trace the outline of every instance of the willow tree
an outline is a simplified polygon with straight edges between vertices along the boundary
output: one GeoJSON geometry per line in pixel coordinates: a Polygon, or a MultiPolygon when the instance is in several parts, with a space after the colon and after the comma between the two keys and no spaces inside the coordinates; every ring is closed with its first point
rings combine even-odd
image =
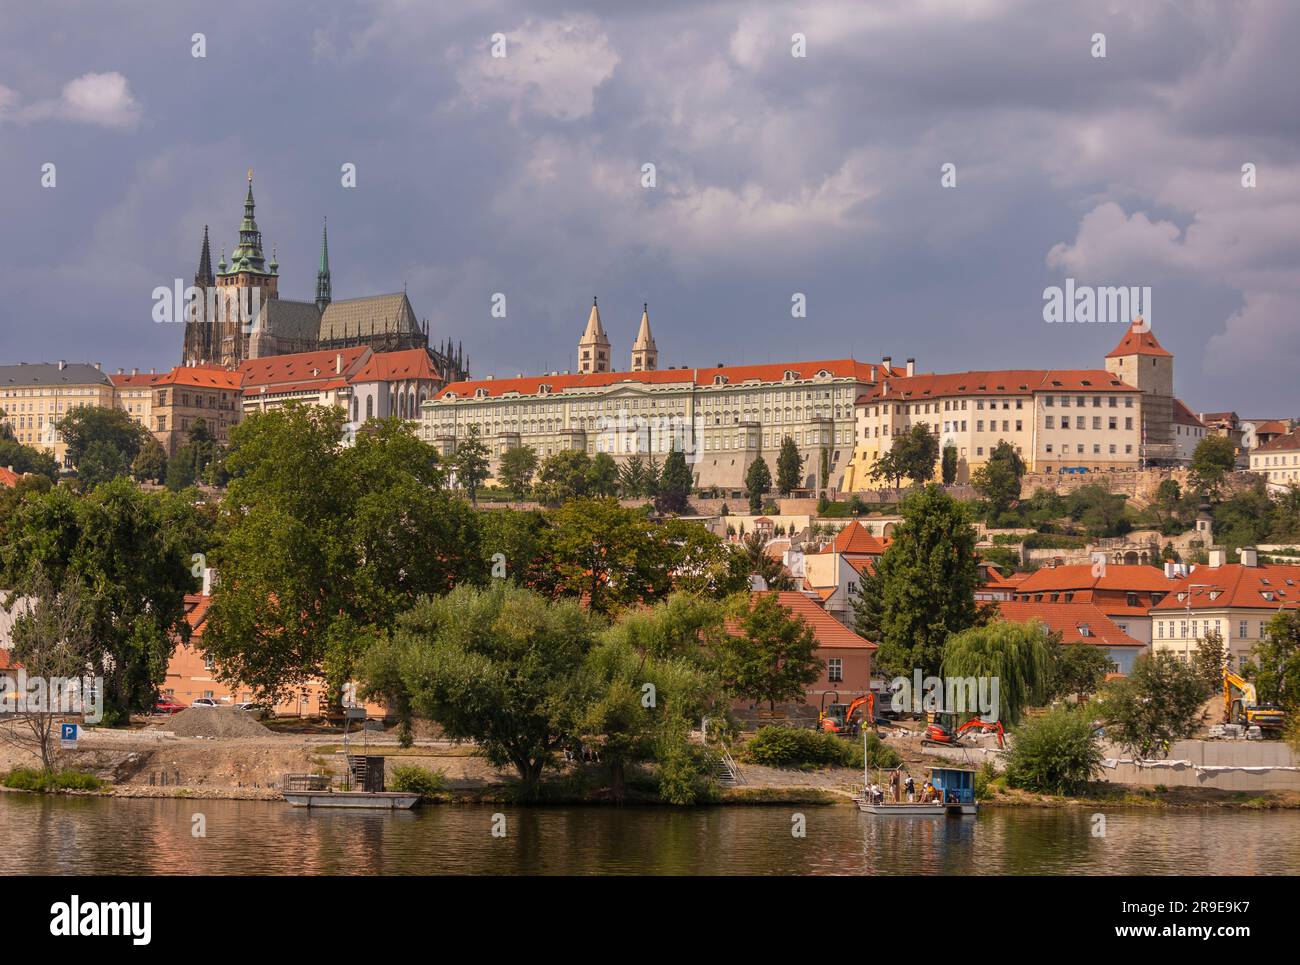
{"type": "Polygon", "coordinates": [[[1046,629],[1037,621],[1025,623],[1003,621],[970,628],[951,637],[944,648],[942,671],[944,678],[986,678],[997,683],[997,706],[994,710],[996,719],[1008,726],[1017,724],[1026,708],[1044,703],[1047,697],[1053,670],[1053,656],[1046,629]]]}

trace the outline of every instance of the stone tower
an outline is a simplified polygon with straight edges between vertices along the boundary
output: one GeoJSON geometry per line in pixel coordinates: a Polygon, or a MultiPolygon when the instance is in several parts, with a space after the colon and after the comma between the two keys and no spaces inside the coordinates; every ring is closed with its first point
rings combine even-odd
{"type": "Polygon", "coordinates": [[[1117,346],[1105,358],[1105,369],[1127,384],[1141,390],[1142,446],[1143,461],[1148,465],[1169,463],[1174,459],[1173,412],[1174,399],[1173,378],[1173,355],[1163,348],[1149,327],[1139,315],[1133,322],[1117,346]]]}
{"type": "Polygon", "coordinates": [[[631,357],[631,371],[652,371],[657,369],[658,354],[657,349],[650,327],[647,304],[643,304],[643,314],[641,318],[639,330],[632,348],[631,357]]]}
{"type": "Polygon", "coordinates": [[[252,168],[248,171],[248,186],[239,233],[239,241],[227,266],[223,252],[216,275],[216,282],[222,297],[222,316],[219,321],[219,344],[215,346],[221,365],[235,367],[248,357],[248,342],[251,325],[261,306],[278,297],[278,266],[274,258],[268,263],[264,257],[261,234],[254,217],[255,205],[252,186],[252,168]]]}
{"type": "Polygon", "coordinates": [[[215,287],[211,258],[208,226],[205,226],[198,268],[193,282],[197,293],[196,302],[187,308],[181,365],[190,366],[216,361],[214,347],[217,341],[216,330],[217,319],[208,314],[209,294],[215,287]]]}
{"type": "Polygon", "coordinates": [[[611,344],[603,328],[597,307],[596,298],[593,298],[593,304],[585,331],[578,344],[578,372],[582,374],[610,372],[611,344]]]}

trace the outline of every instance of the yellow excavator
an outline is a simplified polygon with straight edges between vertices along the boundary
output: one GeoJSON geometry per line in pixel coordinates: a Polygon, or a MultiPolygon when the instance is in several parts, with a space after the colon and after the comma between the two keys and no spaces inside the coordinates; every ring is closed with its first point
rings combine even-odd
{"type": "Polygon", "coordinates": [[[1275,703],[1259,704],[1255,686],[1240,676],[1225,668],[1223,674],[1224,710],[1224,723],[1254,725],[1271,736],[1278,736],[1284,727],[1286,719],[1285,711],[1275,703]]]}

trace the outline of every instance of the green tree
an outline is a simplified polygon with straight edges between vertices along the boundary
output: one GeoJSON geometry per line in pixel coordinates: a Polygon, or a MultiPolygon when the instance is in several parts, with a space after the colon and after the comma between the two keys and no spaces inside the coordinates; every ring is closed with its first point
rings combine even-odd
{"type": "Polygon", "coordinates": [[[1206,635],[1198,639],[1196,652],[1193,657],[1193,664],[1201,680],[1204,696],[1208,697],[1223,691],[1223,674],[1226,664],[1227,654],[1222,637],[1217,630],[1210,630],[1206,635]]]}
{"type": "Polygon", "coordinates": [[[926,484],[933,478],[936,461],[939,457],[939,440],[926,423],[918,423],[913,425],[907,433],[899,438],[893,446],[898,462],[898,468],[902,475],[918,486],[926,484]]]}
{"type": "Polygon", "coordinates": [[[340,446],[345,415],[339,410],[293,406],[248,417],[234,429],[228,463],[233,476],[221,504],[215,564],[220,573],[204,636],[205,647],[225,680],[240,681],[265,698],[281,697],[313,679],[324,678],[334,699],[352,676],[354,662],[374,634],[392,629],[397,616],[423,595],[440,593],[484,576],[476,515],[465,501],[448,493],[433,451],[400,419],[373,420],[351,447],[340,446]]]}
{"type": "Polygon", "coordinates": [[[588,466],[585,493],[596,498],[608,498],[617,496],[618,490],[619,471],[617,464],[611,455],[601,452],[591,458],[588,466]]]}
{"type": "Polygon", "coordinates": [[[974,626],[952,636],[943,648],[942,671],[946,678],[986,678],[997,681],[997,707],[993,709],[993,718],[1009,726],[1017,725],[1027,707],[1045,704],[1049,689],[1053,657],[1046,630],[1041,624],[1000,621],[983,626],[974,626]]]}
{"type": "Polygon", "coordinates": [[[693,478],[685,459],[685,454],[674,446],[665,460],[660,478],[659,491],[656,501],[657,509],[665,513],[684,513],[687,509],[693,478]]]}
{"type": "Polygon", "coordinates": [[[151,707],[176,642],[188,640],[190,627],[184,617],[184,595],[196,589],[189,557],[167,531],[163,500],[156,494],[144,494],[130,480],[118,479],[99,485],[91,494],[79,498],[61,486],[21,504],[8,529],[10,543],[3,549],[3,581],[20,594],[28,593],[43,572],[51,585],[64,586],[73,578],[86,588],[93,636],[104,657],[106,721],[119,722],[130,712],[151,707]]]}
{"type": "Polygon", "coordinates": [[[131,474],[137,481],[158,483],[164,479],[167,467],[167,460],[165,451],[160,443],[150,434],[145,438],[137,455],[131,466],[131,474]]]}
{"type": "Polygon", "coordinates": [[[828,449],[823,447],[820,451],[819,478],[821,489],[828,488],[830,476],[830,453],[828,449]]]}
{"type": "Polygon", "coordinates": [[[590,459],[584,450],[565,449],[548,456],[542,463],[535,489],[538,500],[547,506],[558,506],[570,499],[585,498],[588,494],[590,459]]]}
{"type": "Polygon", "coordinates": [[[1065,644],[1061,641],[1059,633],[1054,633],[1052,645],[1053,658],[1048,697],[1053,700],[1071,698],[1079,700],[1097,693],[1112,668],[1111,658],[1103,648],[1079,643],[1065,644]]]}
{"type": "Polygon", "coordinates": [[[1293,715],[1300,713],[1300,612],[1281,610],[1270,620],[1263,638],[1253,646],[1250,659],[1242,671],[1256,684],[1258,698],[1262,703],[1278,703],[1293,715]]]}
{"type": "Polygon", "coordinates": [[[6,417],[4,410],[0,410],[0,466],[8,468],[19,474],[33,473],[43,476],[52,482],[58,482],[59,470],[58,464],[51,453],[18,442],[14,437],[11,428],[2,420],[6,417]]]}
{"type": "Polygon", "coordinates": [[[484,569],[492,579],[505,578],[549,596],[557,593],[557,582],[550,553],[550,523],[541,511],[530,510],[496,509],[479,513],[478,520],[484,569]]]}
{"type": "Polygon", "coordinates": [[[1088,783],[1101,773],[1103,757],[1095,729],[1085,708],[1056,707],[1043,716],[1028,719],[1015,730],[1007,760],[1007,776],[1009,785],[1038,793],[1064,795],[1077,795],[1086,791],[1088,783]]]}
{"type": "Polygon", "coordinates": [[[1011,444],[1001,440],[990,454],[989,459],[972,474],[971,483],[988,504],[988,520],[994,520],[1007,511],[1020,498],[1022,478],[1026,468],[1021,456],[1011,444]]]}
{"type": "Polygon", "coordinates": [[[958,470],[958,451],[956,446],[952,444],[945,444],[942,452],[941,477],[944,485],[953,485],[956,481],[958,470]]]}
{"type": "Polygon", "coordinates": [[[490,456],[487,448],[480,438],[477,425],[470,424],[465,438],[458,443],[452,456],[451,464],[458,484],[468,492],[471,502],[477,504],[477,490],[489,476],[489,462],[490,456]]]}
{"type": "Polygon", "coordinates": [[[1212,503],[1218,502],[1222,496],[1229,474],[1235,470],[1236,454],[1231,440],[1225,436],[1207,435],[1196,447],[1189,467],[1189,482],[1195,490],[1212,503]]]}
{"type": "Polygon", "coordinates": [[[870,641],[875,642],[882,640],[884,631],[883,588],[877,565],[869,564],[859,571],[858,589],[850,595],[850,602],[854,615],[854,629],[861,636],[870,641]]]}
{"type": "Polygon", "coordinates": [[[646,465],[638,452],[627,459],[619,470],[619,495],[624,498],[633,499],[647,495],[646,465]]]}
{"type": "Polygon", "coordinates": [[[1193,665],[1181,662],[1169,653],[1139,656],[1129,676],[1109,682],[1102,690],[1100,710],[1106,725],[1107,736],[1136,756],[1148,758],[1154,753],[1165,753],[1170,742],[1191,736],[1202,717],[1202,708],[1205,698],[1202,678],[1193,665]]]}
{"type": "Polygon", "coordinates": [[[949,636],[976,624],[977,610],[974,594],[979,578],[975,546],[976,536],[963,506],[944,493],[938,485],[930,485],[907,496],[899,506],[904,519],[878,564],[880,603],[863,603],[868,608],[877,607],[881,615],[881,634],[875,662],[888,674],[910,674],[917,666],[927,673],[936,673],[942,662],[943,646],[949,636]]]}
{"type": "Polygon", "coordinates": [[[82,405],[72,409],[54,426],[65,442],[67,457],[85,479],[87,469],[81,464],[88,454],[95,456],[91,486],[115,477],[102,475],[101,466],[111,469],[123,465],[129,468],[138,453],[147,432],[122,408],[82,405]],[[110,450],[116,455],[108,456],[110,450]]]}
{"type": "Polygon", "coordinates": [[[759,455],[748,467],[745,478],[746,490],[751,514],[758,514],[761,510],[763,496],[771,490],[772,482],[771,474],[766,461],[759,455]]]}
{"type": "Polygon", "coordinates": [[[793,439],[788,435],[783,438],[776,462],[777,469],[776,486],[781,495],[788,496],[792,490],[799,488],[802,484],[802,472],[804,459],[793,439]]]}
{"type": "Polygon", "coordinates": [[[759,533],[755,532],[747,535],[740,542],[740,551],[748,574],[761,577],[769,590],[794,590],[793,579],[787,574],[781,561],[768,555],[766,551],[766,539],[759,533]]]}
{"type": "Polygon", "coordinates": [[[88,491],[108,481],[127,476],[131,466],[131,459],[105,439],[96,439],[91,441],[81,456],[78,465],[78,475],[84,491],[88,491]]]}
{"type": "Polygon", "coordinates": [[[449,738],[474,741],[492,764],[514,767],[527,797],[536,797],[544,769],[555,765],[557,752],[572,741],[580,728],[582,672],[599,633],[598,623],[575,601],[550,601],[531,591],[499,583],[486,590],[461,585],[446,596],[421,600],[400,622],[393,646],[384,661],[364,662],[372,683],[397,675],[404,684],[415,713],[440,724],[449,738]]]}
{"type": "Polygon", "coordinates": [[[533,477],[537,470],[538,462],[536,450],[530,446],[522,445],[508,450],[501,456],[498,477],[506,488],[517,497],[525,495],[531,486],[533,477]]]}
{"type": "Polygon", "coordinates": [[[559,593],[586,598],[592,611],[603,614],[622,607],[655,599],[667,594],[670,582],[664,545],[655,538],[656,530],[640,511],[622,507],[613,499],[597,500],[573,499],[549,514],[550,523],[546,544],[559,593]]]}
{"type": "Polygon", "coordinates": [[[739,633],[723,637],[717,648],[718,666],[725,689],[737,697],[758,702],[766,701],[773,710],[777,702],[786,702],[803,698],[808,685],[816,681],[825,667],[818,655],[815,634],[804,620],[782,605],[776,593],[765,593],[753,598],[742,593],[732,605],[739,633]]]}

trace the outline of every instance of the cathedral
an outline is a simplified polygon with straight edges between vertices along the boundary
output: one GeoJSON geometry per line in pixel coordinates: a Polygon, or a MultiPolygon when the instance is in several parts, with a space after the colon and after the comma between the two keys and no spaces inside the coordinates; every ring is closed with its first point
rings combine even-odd
{"type": "Polygon", "coordinates": [[[424,348],[429,354],[431,363],[447,382],[468,378],[468,365],[460,346],[453,346],[450,339],[436,348],[429,348],[428,323],[418,320],[405,292],[336,300],[332,296],[327,227],[323,227],[320,259],[314,301],[298,301],[280,298],[278,264],[274,249],[270,261],[265,258],[261,233],[256,222],[251,168],[238,241],[227,263],[224,248],[213,272],[208,231],[205,226],[198,269],[194,281],[198,305],[218,307],[187,315],[181,364],[185,366],[212,365],[233,369],[248,359],[305,352],[366,346],[379,353],[424,348]]]}

